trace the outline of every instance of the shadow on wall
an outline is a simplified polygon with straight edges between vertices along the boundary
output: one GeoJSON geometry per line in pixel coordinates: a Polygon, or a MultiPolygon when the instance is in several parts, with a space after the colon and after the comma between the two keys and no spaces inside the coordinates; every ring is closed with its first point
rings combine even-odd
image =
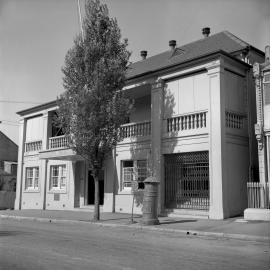
{"type": "MultiPolygon", "coordinates": [[[[148,177],[154,175],[153,169],[154,171],[152,152],[151,145],[152,135],[151,133],[150,140],[150,144],[147,146],[140,141],[138,141],[138,137],[133,137],[132,144],[130,149],[131,153],[131,159],[136,160],[140,157],[144,156],[147,161],[147,167],[145,176],[144,180],[148,177]],[[147,156],[144,155],[147,150],[147,156]]],[[[161,115],[161,145],[162,143],[162,138],[164,134],[169,132],[167,121],[167,119],[173,116],[176,104],[174,95],[171,92],[169,88],[168,90],[167,84],[164,84],[163,97],[164,97],[163,104],[163,111],[158,111],[161,115]]],[[[134,194],[135,204],[136,207],[143,207],[143,201],[144,189],[136,189],[135,187],[133,194],[134,194]]],[[[177,140],[170,140],[166,143],[169,144],[169,150],[172,154],[177,143],[177,140]]],[[[163,182],[161,179],[161,197],[165,199],[165,178],[163,182]]],[[[160,168],[162,173],[161,178],[164,178],[166,169],[165,167],[165,163],[161,162],[164,168],[160,168]]],[[[176,129],[170,130],[170,136],[175,137],[178,133],[176,129]]],[[[162,145],[161,147],[161,155],[162,155],[161,159],[165,158],[162,154],[162,145]]]]}

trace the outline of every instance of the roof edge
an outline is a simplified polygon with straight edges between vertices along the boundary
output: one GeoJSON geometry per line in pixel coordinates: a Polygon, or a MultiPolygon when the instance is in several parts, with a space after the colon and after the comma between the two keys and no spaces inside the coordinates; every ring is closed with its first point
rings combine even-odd
{"type": "Polygon", "coordinates": [[[20,111],[19,111],[15,113],[21,116],[25,116],[25,115],[33,113],[38,111],[47,109],[53,107],[57,105],[57,100],[53,100],[55,101],[49,101],[51,102],[44,103],[40,105],[36,106],[20,111]]]}
{"type": "Polygon", "coordinates": [[[202,55],[199,57],[192,58],[180,63],[172,65],[165,67],[163,67],[159,69],[148,71],[144,73],[137,75],[134,76],[126,79],[129,81],[142,77],[152,74],[158,73],[162,71],[167,69],[171,69],[176,67],[179,66],[179,67],[188,63],[191,62],[198,60],[202,60],[202,59],[206,58],[206,59],[212,56],[218,55],[220,54],[226,56],[239,63],[249,68],[252,66],[240,60],[228,53],[223,50],[216,50],[216,51],[202,55]]]}

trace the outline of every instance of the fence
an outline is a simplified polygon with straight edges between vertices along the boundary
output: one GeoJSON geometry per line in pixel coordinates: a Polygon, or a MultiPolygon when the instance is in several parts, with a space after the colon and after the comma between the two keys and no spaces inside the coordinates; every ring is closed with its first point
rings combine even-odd
{"type": "Polygon", "coordinates": [[[247,185],[248,204],[248,208],[265,208],[270,209],[269,194],[269,183],[264,184],[256,182],[248,182],[247,185]]]}

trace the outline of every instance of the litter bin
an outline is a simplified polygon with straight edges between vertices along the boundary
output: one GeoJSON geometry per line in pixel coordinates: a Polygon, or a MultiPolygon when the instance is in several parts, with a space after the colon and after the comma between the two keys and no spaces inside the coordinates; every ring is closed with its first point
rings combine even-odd
{"type": "Polygon", "coordinates": [[[144,182],[145,186],[144,190],[143,207],[143,213],[142,224],[145,225],[158,225],[159,223],[157,211],[158,207],[158,189],[159,181],[157,181],[155,177],[148,177],[144,182]]]}

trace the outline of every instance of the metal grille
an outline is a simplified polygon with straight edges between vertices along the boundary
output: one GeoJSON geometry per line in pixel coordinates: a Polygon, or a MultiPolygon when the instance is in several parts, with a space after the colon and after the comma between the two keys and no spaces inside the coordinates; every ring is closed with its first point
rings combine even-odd
{"type": "Polygon", "coordinates": [[[203,152],[194,152],[177,154],[165,155],[165,204],[167,208],[192,209],[205,210],[209,209],[209,161],[208,150],[203,152]]]}

